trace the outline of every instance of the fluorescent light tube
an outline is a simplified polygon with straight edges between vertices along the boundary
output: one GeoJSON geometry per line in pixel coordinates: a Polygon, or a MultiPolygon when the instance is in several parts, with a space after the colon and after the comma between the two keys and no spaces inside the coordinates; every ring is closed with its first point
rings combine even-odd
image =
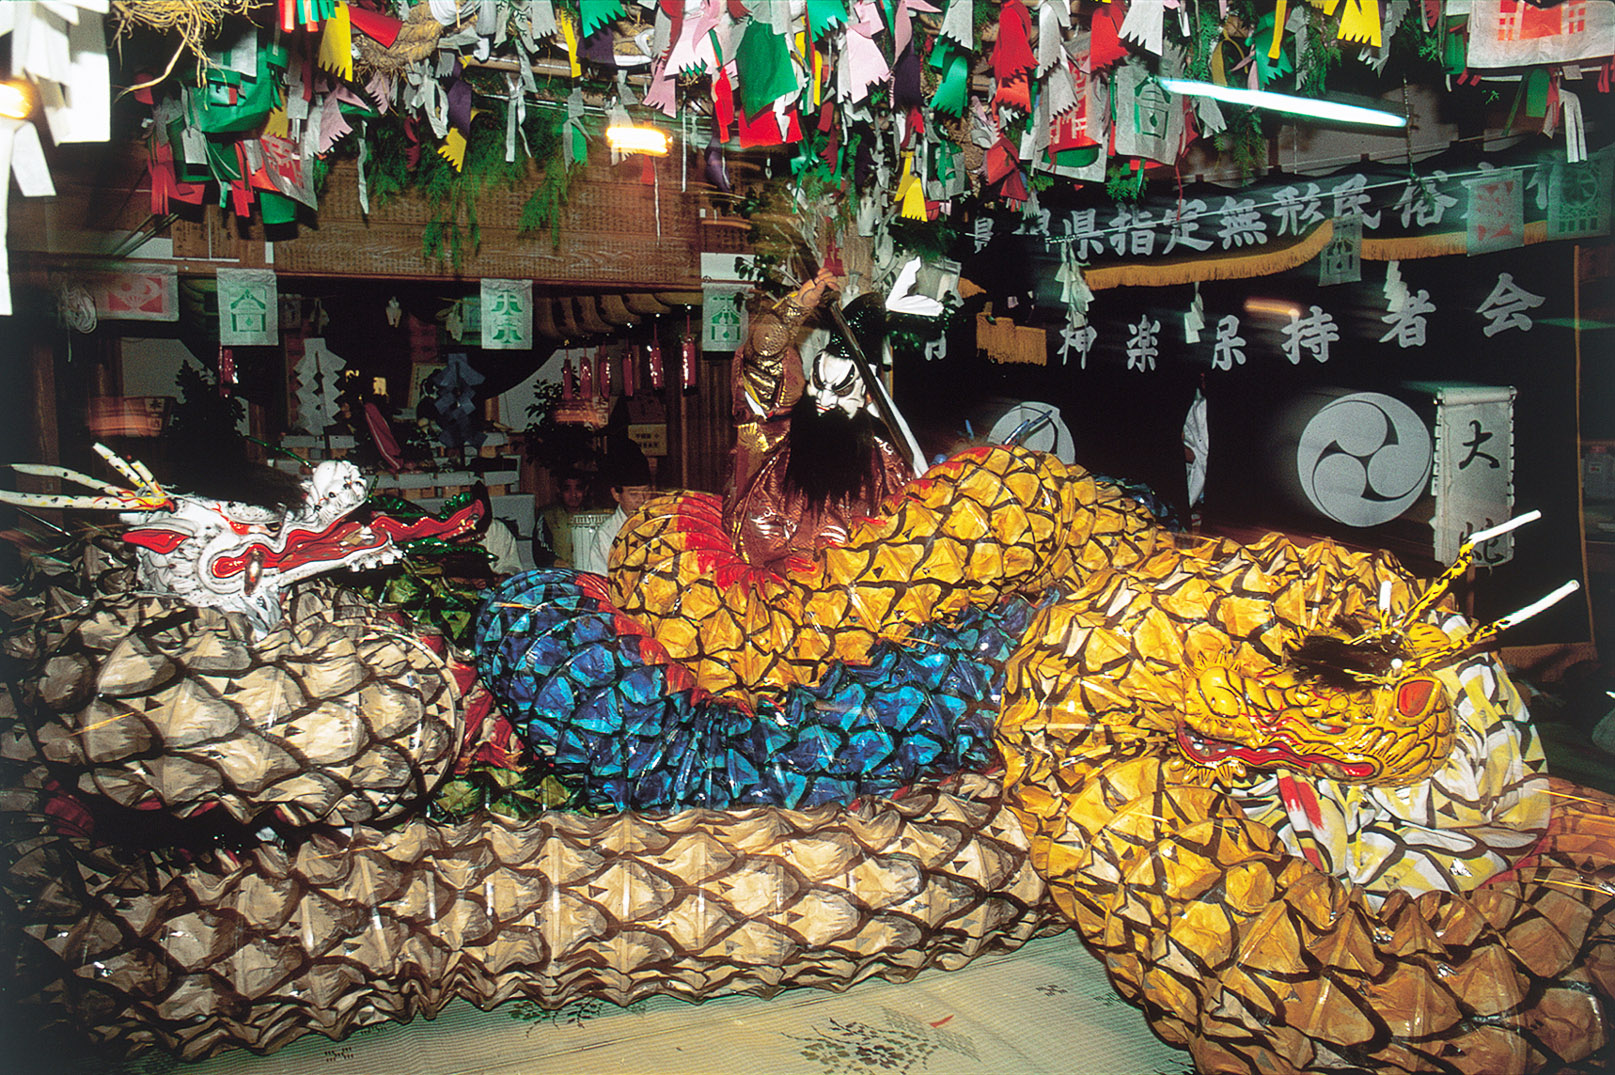
{"type": "Polygon", "coordinates": [[[1161,86],[1169,91],[1186,95],[1200,95],[1231,103],[1274,110],[1323,120],[1398,128],[1406,127],[1408,122],[1405,116],[1382,110],[1330,100],[1218,85],[1213,83],[1173,78],[1158,79],[1161,86]]]}

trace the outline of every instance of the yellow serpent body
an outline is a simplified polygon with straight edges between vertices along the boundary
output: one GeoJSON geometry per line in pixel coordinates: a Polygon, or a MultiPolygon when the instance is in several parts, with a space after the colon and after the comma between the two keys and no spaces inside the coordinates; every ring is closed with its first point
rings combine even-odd
{"type": "MultiPolygon", "coordinates": [[[[1281,663],[1304,634],[1370,614],[1385,583],[1393,606],[1407,607],[1415,588],[1393,560],[1322,543],[1302,548],[1274,536],[1248,549],[1222,543],[1160,552],[1128,570],[1100,574],[1035,620],[1008,669],[998,735],[1007,765],[1007,797],[1031,836],[1034,866],[1049,880],[1055,901],[1104,960],[1119,992],[1142,1006],[1159,1034],[1191,1051],[1202,1071],[1277,1072],[1347,1069],[1492,1073],[1539,1070],[1585,1057],[1606,1043],[1609,997],[1615,994],[1615,862],[1615,800],[1548,784],[1518,697],[1489,656],[1471,658],[1440,673],[1456,712],[1447,767],[1375,794],[1360,783],[1283,773],[1278,779],[1307,809],[1274,809],[1273,779],[1197,763],[1180,749],[1185,723],[1205,728],[1204,684],[1286,679],[1281,663]],[[1349,839],[1307,839],[1305,815],[1327,822],[1331,805],[1359,825],[1349,839]]],[[[1381,743],[1390,765],[1428,771],[1429,728],[1414,727],[1381,743]]],[[[1246,694],[1251,708],[1295,698],[1290,688],[1246,694]]]]}

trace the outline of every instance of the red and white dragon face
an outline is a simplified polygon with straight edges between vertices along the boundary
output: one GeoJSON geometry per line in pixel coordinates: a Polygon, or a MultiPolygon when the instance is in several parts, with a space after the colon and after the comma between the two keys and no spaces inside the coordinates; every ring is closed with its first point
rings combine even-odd
{"type": "Polygon", "coordinates": [[[61,478],[98,491],[90,496],[0,492],[0,501],[27,507],[115,510],[127,527],[121,537],[135,548],[141,587],[196,605],[244,614],[258,631],[268,631],[281,621],[284,591],[298,581],[332,570],[374,568],[402,559],[401,543],[426,537],[453,540],[471,535],[483,525],[486,503],[476,500],[442,520],[430,517],[407,523],[382,514],[357,512],[366,499],[368,483],[358,467],[346,461],[322,461],[303,482],[304,500],[285,510],[164,491],[144,464],[123,459],[99,443],[94,449],[133,485],[124,489],[65,468],[27,464],[12,465],[18,472],[61,478]]]}

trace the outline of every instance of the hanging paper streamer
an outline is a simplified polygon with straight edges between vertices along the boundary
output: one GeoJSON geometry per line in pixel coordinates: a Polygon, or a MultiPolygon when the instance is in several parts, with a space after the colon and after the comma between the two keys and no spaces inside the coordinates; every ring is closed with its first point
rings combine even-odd
{"type": "Polygon", "coordinates": [[[313,337],[303,340],[303,356],[295,366],[297,412],[296,419],[298,428],[309,434],[320,435],[334,422],[339,410],[340,379],[345,366],[344,360],[329,350],[323,337],[313,337]]]}
{"type": "Polygon", "coordinates": [[[1195,287],[1192,301],[1184,317],[1184,328],[1185,342],[1190,344],[1199,343],[1200,335],[1205,326],[1204,313],[1204,300],[1197,283],[1195,287]]]}
{"type": "Polygon", "coordinates": [[[1471,68],[1489,68],[1564,63],[1576,60],[1604,59],[1615,51],[1615,4],[1604,2],[1582,2],[1540,6],[1518,0],[1473,0],[1469,8],[1467,64],[1471,68]]]}
{"type": "Polygon", "coordinates": [[[227,346],[272,346],[279,343],[278,322],[278,292],[277,277],[273,270],[220,268],[216,272],[220,344],[227,346]]]}
{"type": "Polygon", "coordinates": [[[1607,149],[1580,163],[1558,162],[1553,165],[1546,224],[1549,239],[1575,238],[1609,234],[1611,209],[1615,199],[1615,152],[1607,149]]]}
{"type": "Polygon", "coordinates": [[[1203,499],[1209,452],[1208,403],[1203,393],[1197,388],[1186,416],[1182,432],[1182,441],[1185,450],[1188,503],[1192,508],[1203,499]]]}
{"type": "Polygon", "coordinates": [[[334,9],[326,20],[319,48],[318,65],[345,81],[351,82],[354,76],[352,35],[347,4],[335,4],[334,9]]]}
{"type": "Polygon", "coordinates": [[[218,391],[221,398],[228,398],[232,393],[233,386],[237,383],[237,375],[233,350],[221,346],[218,355],[218,391]]]}
{"type": "Polygon", "coordinates": [[[1467,252],[1472,255],[1520,247],[1524,242],[1524,182],[1514,169],[1504,169],[1482,178],[1469,180],[1464,184],[1469,194],[1469,210],[1467,218],[1467,252]]]}
{"type": "Polygon", "coordinates": [[[532,280],[505,280],[484,278],[481,282],[481,297],[480,310],[482,345],[486,349],[529,350],[534,346],[532,280]]]}
{"type": "Polygon", "coordinates": [[[608,28],[611,22],[623,16],[622,0],[580,0],[581,35],[586,38],[594,34],[604,27],[608,28]]]}
{"type": "Polygon", "coordinates": [[[1005,0],[1000,12],[997,43],[992,54],[993,73],[997,88],[993,100],[995,105],[1009,105],[1024,111],[1031,111],[1030,74],[1037,64],[1029,43],[1030,17],[1022,0],[1005,0]]]}
{"type": "Polygon", "coordinates": [[[706,287],[703,292],[703,319],[701,347],[702,351],[731,353],[740,347],[745,340],[746,328],[746,314],[744,304],[745,291],[725,287],[706,287]]]}
{"type": "Polygon", "coordinates": [[[1339,39],[1367,44],[1376,48],[1380,47],[1382,34],[1379,0],[1345,0],[1341,13],[1338,34],[1339,39]]]}
{"type": "MultiPolygon", "coordinates": [[[[1517,390],[1511,386],[1494,387],[1446,385],[1435,388],[1437,408],[1432,486],[1437,504],[1431,523],[1434,533],[1434,555],[1446,562],[1456,558],[1460,544],[1472,534],[1490,527],[1499,519],[1509,519],[1514,515],[1512,405],[1517,390]]],[[[1494,567],[1513,558],[1513,534],[1504,533],[1477,546],[1476,563],[1494,567]]]]}
{"type": "Polygon", "coordinates": [[[473,447],[478,449],[485,439],[485,432],[471,428],[477,409],[475,388],[484,381],[484,376],[471,368],[464,353],[451,353],[445,367],[428,378],[426,383],[433,393],[431,405],[440,425],[439,440],[447,448],[473,447]]]}

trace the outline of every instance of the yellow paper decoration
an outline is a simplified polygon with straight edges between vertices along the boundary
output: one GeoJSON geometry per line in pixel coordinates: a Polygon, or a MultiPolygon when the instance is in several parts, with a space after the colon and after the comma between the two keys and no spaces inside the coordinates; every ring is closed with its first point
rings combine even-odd
{"type": "Polygon", "coordinates": [[[819,49],[812,48],[804,31],[799,37],[803,56],[810,56],[812,93],[811,97],[812,103],[815,109],[821,106],[823,91],[823,58],[819,49]]]}
{"type": "Polygon", "coordinates": [[[926,202],[924,195],[923,185],[918,179],[910,177],[902,197],[901,216],[906,219],[923,220],[927,219],[926,202]]]}
{"type": "Polygon", "coordinates": [[[1377,0],[1346,0],[1338,30],[1338,39],[1368,44],[1374,47],[1381,47],[1381,16],[1377,0]]]}
{"type": "Polygon", "coordinates": [[[916,181],[911,169],[912,153],[904,153],[902,160],[902,169],[893,200],[900,203],[905,203],[909,189],[916,181]]]}
{"type": "Polygon", "coordinates": [[[317,61],[319,67],[336,75],[346,81],[353,80],[352,35],[348,4],[338,2],[331,17],[326,20],[321,39],[317,61]]]}
{"type": "Polygon", "coordinates": [[[1276,0],[1272,37],[1268,52],[1268,57],[1274,60],[1278,59],[1281,53],[1284,26],[1287,18],[1287,0],[1276,0]]]}
{"type": "Polygon", "coordinates": [[[289,122],[286,110],[284,105],[271,111],[266,119],[262,135],[284,138],[289,137],[289,122]]]}
{"type": "Polygon", "coordinates": [[[577,31],[569,15],[565,11],[557,10],[555,14],[555,19],[563,37],[568,57],[570,77],[575,79],[581,77],[582,73],[581,65],[578,57],[577,38],[577,31]]]}
{"type": "Polygon", "coordinates": [[[437,149],[438,154],[451,164],[457,172],[462,170],[466,151],[467,141],[464,135],[456,128],[451,128],[437,149]]]}

